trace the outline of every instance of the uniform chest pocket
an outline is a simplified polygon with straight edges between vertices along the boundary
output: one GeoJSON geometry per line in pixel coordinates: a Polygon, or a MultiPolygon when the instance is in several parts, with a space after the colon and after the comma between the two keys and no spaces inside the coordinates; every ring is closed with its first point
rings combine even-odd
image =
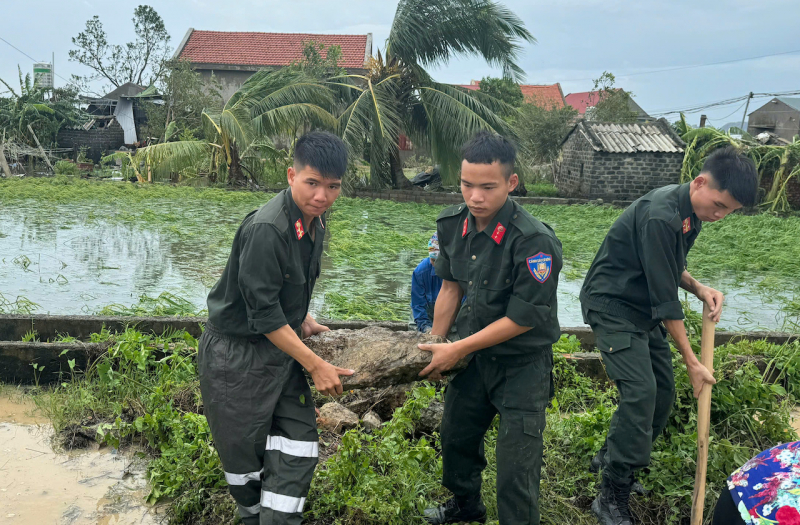
{"type": "Polygon", "coordinates": [[[453,277],[456,281],[460,281],[464,282],[468,281],[469,267],[468,268],[469,263],[467,260],[457,259],[452,259],[450,265],[450,270],[453,277]]]}
{"type": "Polygon", "coordinates": [[[289,270],[284,276],[284,285],[300,286],[306,284],[306,278],[300,270],[289,270]]]}
{"type": "Polygon", "coordinates": [[[477,284],[479,288],[478,306],[481,314],[491,322],[505,315],[512,289],[512,271],[511,267],[503,268],[498,268],[489,266],[485,266],[481,272],[481,279],[477,284]]]}
{"type": "Polygon", "coordinates": [[[480,288],[492,291],[503,291],[512,287],[512,267],[499,268],[488,266],[484,266],[482,273],[482,279],[479,284],[480,288]]]}

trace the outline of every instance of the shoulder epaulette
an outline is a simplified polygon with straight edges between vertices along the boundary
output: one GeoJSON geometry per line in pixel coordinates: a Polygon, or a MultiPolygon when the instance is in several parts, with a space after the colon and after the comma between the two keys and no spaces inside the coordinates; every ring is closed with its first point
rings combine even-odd
{"type": "Polygon", "coordinates": [[[442,210],[437,218],[437,221],[448,218],[458,216],[466,209],[466,206],[463,202],[462,204],[451,206],[442,210]]]}

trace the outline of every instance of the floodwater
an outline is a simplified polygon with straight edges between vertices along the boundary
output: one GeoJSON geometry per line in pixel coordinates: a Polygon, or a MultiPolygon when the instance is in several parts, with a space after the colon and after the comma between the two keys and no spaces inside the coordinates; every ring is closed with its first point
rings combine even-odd
{"type": "Polygon", "coordinates": [[[67,453],[58,453],[51,448],[52,428],[44,417],[35,414],[33,404],[26,400],[0,392],[0,524],[81,525],[85,524],[120,525],[153,525],[163,520],[158,508],[144,504],[148,493],[144,460],[106,448],[93,447],[67,453]]]}
{"type": "MultiPolygon", "coordinates": [[[[208,236],[203,222],[181,228],[194,228],[189,236],[165,224],[154,225],[147,221],[103,219],[116,212],[107,205],[67,204],[47,205],[30,202],[0,209],[0,293],[11,303],[20,295],[40,305],[36,312],[56,314],[90,314],[109,304],[133,305],[143,293],[154,297],[166,291],[188,299],[200,309],[205,308],[205,297],[224,267],[230,247],[230,240],[243,214],[236,210],[218,211],[208,217],[208,236]],[[204,241],[211,236],[213,243],[204,241]]],[[[407,304],[410,300],[410,274],[419,262],[417,255],[404,252],[390,260],[370,261],[369,270],[349,268],[324,256],[322,273],[311,304],[312,314],[325,317],[325,292],[334,292],[346,297],[362,295],[377,303],[407,304]]],[[[756,278],[746,283],[722,280],[708,283],[726,293],[726,306],[720,326],[729,329],[782,329],[781,297],[768,297],[758,291],[756,278]]],[[[583,325],[578,298],[582,277],[567,279],[564,271],[559,287],[559,316],[562,327],[583,325]]],[[[694,309],[701,310],[700,303],[692,298],[694,309]]],[[[370,219],[365,216],[363,227],[367,229],[370,219]]],[[[428,225],[419,225],[422,232],[428,225]]]]}

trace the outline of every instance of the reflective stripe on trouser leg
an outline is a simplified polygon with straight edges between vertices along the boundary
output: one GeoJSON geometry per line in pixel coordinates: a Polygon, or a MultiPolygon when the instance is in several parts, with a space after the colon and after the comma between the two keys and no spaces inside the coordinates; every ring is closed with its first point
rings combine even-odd
{"type": "Polygon", "coordinates": [[[197,361],[205,414],[224,469],[230,492],[239,507],[239,512],[245,525],[259,525],[261,487],[264,462],[264,440],[272,424],[273,412],[288,376],[288,356],[270,344],[266,338],[253,343],[243,340],[222,337],[207,329],[200,338],[197,361]]]}
{"type": "Polygon", "coordinates": [[[318,435],[316,427],[316,417],[310,388],[299,364],[294,361],[290,366],[289,377],[284,386],[274,411],[271,430],[265,444],[264,467],[264,475],[262,483],[260,525],[299,525],[302,521],[302,513],[312,476],[318,460],[318,435]]]}

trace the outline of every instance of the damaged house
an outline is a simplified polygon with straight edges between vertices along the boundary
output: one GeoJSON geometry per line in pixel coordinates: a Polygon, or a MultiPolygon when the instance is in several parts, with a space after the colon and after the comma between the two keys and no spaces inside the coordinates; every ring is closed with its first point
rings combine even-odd
{"type": "Polygon", "coordinates": [[[62,129],[58,134],[57,139],[59,147],[77,150],[83,147],[87,148],[86,156],[96,163],[107,152],[116,150],[123,146],[135,147],[146,141],[146,137],[142,136],[143,125],[147,122],[144,101],[162,102],[154,86],[146,87],[131,83],[126,83],[100,98],[82,97],[83,102],[90,117],[89,121],[79,127],[62,129]]]}

